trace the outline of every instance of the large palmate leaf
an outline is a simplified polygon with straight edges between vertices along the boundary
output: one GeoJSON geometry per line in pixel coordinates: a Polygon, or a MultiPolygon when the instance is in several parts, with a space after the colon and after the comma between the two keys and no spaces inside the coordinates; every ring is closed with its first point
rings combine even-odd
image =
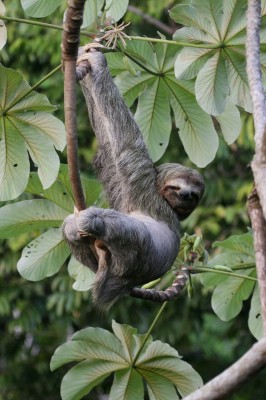
{"type": "MultiPolygon", "coordinates": [[[[3,21],[4,20],[0,20],[0,50],[5,46],[7,39],[7,30],[5,25],[3,21]]],[[[2,1],[0,0],[0,15],[4,15],[6,10],[4,5],[2,1]]]]}
{"type": "Polygon", "coordinates": [[[214,257],[207,265],[211,267],[220,266],[232,268],[232,273],[235,273],[239,276],[229,276],[225,274],[213,273],[201,274],[201,280],[204,285],[210,287],[215,286],[215,287],[212,297],[212,307],[219,318],[226,321],[231,319],[238,315],[242,308],[243,301],[249,298],[253,290],[255,283],[254,277],[256,276],[255,269],[255,263],[253,243],[253,239],[251,233],[233,236],[222,242],[216,242],[215,246],[224,249],[222,253],[214,257]]]}
{"type": "Polygon", "coordinates": [[[195,98],[193,84],[185,81],[176,80],[173,70],[177,50],[175,46],[168,46],[162,43],[152,46],[148,43],[135,41],[127,43],[126,54],[135,59],[134,68],[138,72],[134,74],[127,71],[125,65],[122,73],[123,65],[121,58],[114,62],[115,56],[108,57],[112,72],[117,71],[121,72],[115,80],[128,105],[130,107],[139,95],[139,99],[135,118],[140,128],[152,159],[156,161],[162,156],[168,144],[172,125],[170,111],[172,107],[175,117],[175,122],[178,129],[180,138],[189,157],[198,167],[203,167],[213,160],[218,147],[218,137],[210,117],[199,106],[195,98]]]}
{"type": "Polygon", "coordinates": [[[26,14],[32,17],[39,18],[45,17],[53,13],[58,6],[64,2],[61,0],[21,0],[21,4],[26,14]]]}
{"type": "MultiPolygon", "coordinates": [[[[196,77],[195,91],[198,104],[208,113],[214,115],[222,114],[227,106],[229,99],[251,113],[252,109],[247,77],[245,59],[246,25],[246,0],[193,0],[188,4],[176,5],[170,12],[171,17],[177,22],[185,26],[174,34],[174,39],[179,41],[185,40],[195,44],[195,47],[184,47],[178,55],[175,65],[175,73],[177,78],[189,79],[196,77]]],[[[266,1],[262,0],[262,16],[261,43],[266,43],[266,28],[265,24],[266,12],[266,1]]],[[[262,69],[266,68],[262,57],[262,69]]],[[[262,48],[262,55],[266,49],[262,48]]]]}
{"type": "Polygon", "coordinates": [[[57,349],[51,360],[51,369],[53,370],[67,363],[75,361],[80,362],[68,372],[63,379],[61,389],[62,400],[77,400],[89,393],[91,389],[113,372],[115,372],[113,385],[111,389],[110,400],[144,400],[143,380],[147,386],[150,400],[161,400],[167,398],[178,400],[177,389],[183,396],[202,386],[202,380],[189,364],[181,360],[175,349],[159,341],[152,342],[151,336],[145,343],[145,335],[138,335],[136,329],[126,325],[121,325],[113,321],[113,328],[114,334],[99,328],[87,328],[76,333],[70,342],[64,344],[57,349]],[[140,357],[136,358],[140,349],[141,349],[140,357]]]}
{"type": "Polygon", "coordinates": [[[59,167],[59,158],[55,149],[62,151],[65,145],[65,132],[63,123],[49,113],[56,108],[49,103],[48,99],[44,96],[32,91],[29,85],[24,81],[19,73],[13,70],[0,66],[0,107],[1,111],[0,124],[0,200],[4,201],[16,198],[20,194],[25,190],[29,178],[30,166],[28,152],[32,160],[38,168],[38,174],[44,188],[48,188],[55,180],[57,176],[59,167]]]}

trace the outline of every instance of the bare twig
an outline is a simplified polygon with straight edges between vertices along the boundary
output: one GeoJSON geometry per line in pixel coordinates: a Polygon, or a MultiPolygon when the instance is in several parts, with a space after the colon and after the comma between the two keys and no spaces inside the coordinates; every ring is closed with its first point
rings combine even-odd
{"type": "Polygon", "coordinates": [[[265,183],[266,179],[266,109],[265,96],[262,81],[260,61],[260,37],[261,15],[261,0],[249,0],[248,4],[247,19],[247,42],[246,46],[247,62],[247,70],[253,106],[254,121],[255,127],[255,154],[252,163],[252,167],[256,188],[249,198],[249,211],[252,223],[254,234],[254,242],[259,285],[260,289],[260,296],[262,311],[262,317],[264,329],[264,333],[266,336],[266,187],[265,183]]]}
{"type": "Polygon", "coordinates": [[[233,393],[250,378],[266,366],[266,338],[263,338],[257,343],[253,345],[249,351],[244,354],[241,358],[230,367],[195,392],[184,398],[184,400],[201,400],[205,399],[212,400],[223,400],[233,393]]]}
{"type": "Polygon", "coordinates": [[[67,153],[69,173],[74,195],[75,205],[79,211],[86,208],[85,200],[82,188],[79,170],[77,132],[76,109],[76,62],[78,51],[80,27],[82,24],[82,19],[85,0],[68,0],[68,8],[66,14],[66,19],[64,23],[64,29],[62,43],[62,55],[64,70],[64,97],[65,123],[67,135],[67,153]]]}
{"type": "Polygon", "coordinates": [[[174,29],[160,21],[153,17],[145,13],[141,10],[134,6],[130,5],[128,7],[128,11],[129,11],[139,16],[144,20],[158,28],[160,30],[166,33],[167,34],[172,36],[176,30],[176,28],[174,29]]]}

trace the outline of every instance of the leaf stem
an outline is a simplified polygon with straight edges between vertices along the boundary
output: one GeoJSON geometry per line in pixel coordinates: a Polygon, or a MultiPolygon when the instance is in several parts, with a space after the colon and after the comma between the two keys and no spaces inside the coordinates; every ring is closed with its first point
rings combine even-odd
{"type": "Polygon", "coordinates": [[[234,270],[239,270],[246,269],[255,268],[256,266],[254,262],[252,263],[246,263],[240,264],[233,266],[229,267],[234,270]]]}
{"type": "MultiPolygon", "coordinates": [[[[129,36],[130,40],[135,40],[146,41],[156,43],[162,43],[174,45],[178,45],[186,47],[204,48],[209,49],[216,49],[221,47],[222,45],[221,43],[217,44],[199,44],[187,42],[180,42],[172,40],[163,39],[138,36],[129,36]]],[[[63,31],[63,26],[59,25],[46,23],[38,21],[18,18],[11,17],[0,15],[0,19],[2,20],[21,23],[49,28],[63,31]]],[[[80,33],[82,35],[91,38],[95,36],[95,32],[90,32],[82,30],[80,33]]]]}
{"type": "Polygon", "coordinates": [[[230,272],[222,271],[215,269],[211,268],[199,267],[194,266],[190,268],[189,267],[189,271],[194,272],[208,272],[222,274],[239,278],[251,280],[257,282],[257,279],[253,277],[241,275],[241,274],[234,273],[230,272]]]}
{"type": "Polygon", "coordinates": [[[199,44],[187,42],[182,42],[171,40],[155,38],[146,37],[138,36],[129,36],[130,39],[133,40],[145,41],[157,43],[163,43],[173,45],[178,45],[186,47],[204,48],[207,49],[216,49],[221,47],[222,45],[221,43],[215,44],[207,44],[209,43],[203,44],[199,44]]]}
{"type": "Polygon", "coordinates": [[[38,87],[45,81],[48,79],[58,71],[61,69],[62,65],[63,64],[60,64],[35,84],[25,93],[20,97],[10,104],[8,108],[4,110],[4,113],[6,113],[19,102],[24,98],[27,96],[34,90],[38,87]]]}
{"type": "MultiPolygon", "coordinates": [[[[0,20],[22,23],[31,25],[40,26],[45,28],[49,28],[63,31],[63,26],[61,25],[51,24],[33,20],[23,19],[11,17],[0,15],[0,20]]],[[[80,31],[81,35],[86,36],[91,38],[96,33],[84,31],[80,31]]]]}
{"type": "Polygon", "coordinates": [[[145,336],[144,340],[133,361],[132,366],[134,366],[146,343],[154,327],[158,321],[166,306],[168,302],[167,301],[163,303],[158,312],[155,318],[145,336]]]}

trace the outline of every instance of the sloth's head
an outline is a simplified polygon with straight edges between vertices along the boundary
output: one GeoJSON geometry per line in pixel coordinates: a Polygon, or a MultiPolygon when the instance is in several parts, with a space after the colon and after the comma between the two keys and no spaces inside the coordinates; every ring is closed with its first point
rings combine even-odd
{"type": "Polygon", "coordinates": [[[187,218],[197,206],[204,192],[205,185],[203,178],[199,172],[193,169],[187,168],[179,164],[174,164],[170,163],[168,164],[164,164],[156,168],[158,173],[157,178],[157,186],[160,193],[177,214],[180,220],[187,218]]]}

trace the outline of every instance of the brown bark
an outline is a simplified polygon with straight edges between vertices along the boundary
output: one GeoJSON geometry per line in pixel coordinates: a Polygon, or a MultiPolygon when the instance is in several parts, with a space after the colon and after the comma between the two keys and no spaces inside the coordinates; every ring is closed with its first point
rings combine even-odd
{"type": "Polygon", "coordinates": [[[65,121],[67,140],[67,148],[68,168],[74,196],[75,205],[78,211],[82,210],[86,208],[85,200],[82,188],[79,170],[78,151],[77,129],[76,106],[76,61],[78,53],[80,28],[82,24],[82,19],[85,0],[68,0],[68,8],[66,12],[66,19],[64,23],[64,29],[62,43],[62,55],[64,70],[64,99],[65,121]]]}
{"type": "Polygon", "coordinates": [[[246,45],[247,65],[248,78],[253,106],[253,110],[255,130],[255,154],[252,163],[252,167],[256,188],[250,196],[248,205],[254,234],[254,242],[257,272],[260,291],[260,298],[262,310],[262,317],[265,336],[266,334],[266,183],[266,102],[262,80],[260,61],[260,38],[261,16],[261,0],[249,0],[248,4],[247,19],[247,41],[246,45]]]}

